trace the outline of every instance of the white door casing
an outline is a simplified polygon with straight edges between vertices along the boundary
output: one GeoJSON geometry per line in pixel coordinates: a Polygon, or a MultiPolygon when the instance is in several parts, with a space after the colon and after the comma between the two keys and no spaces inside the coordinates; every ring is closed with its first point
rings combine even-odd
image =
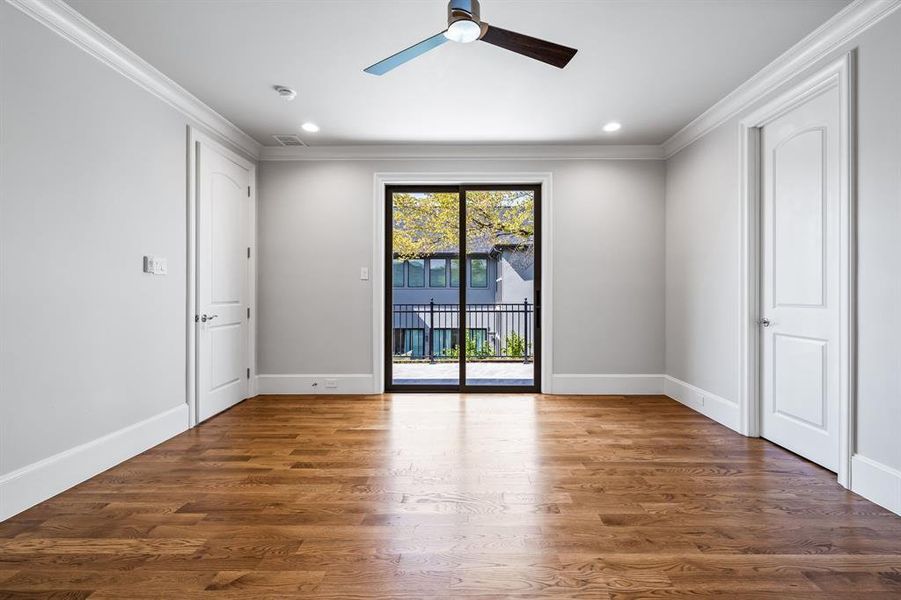
{"type": "Polygon", "coordinates": [[[213,144],[198,141],[195,151],[197,164],[196,277],[196,352],[197,422],[201,422],[247,398],[250,392],[249,370],[251,361],[249,340],[250,272],[249,251],[252,227],[252,205],[250,194],[252,171],[243,161],[237,161],[227,152],[213,144]]]}
{"type": "Polygon", "coordinates": [[[768,122],[760,131],[761,169],[761,396],[762,400],[761,431],[762,436],[833,471],[839,471],[840,371],[841,322],[840,317],[840,153],[841,101],[839,89],[832,86],[768,122]]]}
{"type": "MultiPolygon", "coordinates": [[[[384,273],[386,218],[386,187],[390,185],[453,185],[503,182],[507,184],[540,184],[542,201],[541,212],[542,262],[541,357],[541,393],[552,393],[553,365],[553,329],[552,324],[554,288],[553,282],[554,216],[554,195],[553,176],[551,172],[378,172],[374,173],[373,234],[372,255],[374,259],[371,272],[371,281],[380,282],[389,274],[384,273]]],[[[385,297],[383,285],[376,285],[373,293],[372,322],[372,347],[374,382],[373,393],[383,393],[385,388],[384,357],[384,313],[385,297]]]]}

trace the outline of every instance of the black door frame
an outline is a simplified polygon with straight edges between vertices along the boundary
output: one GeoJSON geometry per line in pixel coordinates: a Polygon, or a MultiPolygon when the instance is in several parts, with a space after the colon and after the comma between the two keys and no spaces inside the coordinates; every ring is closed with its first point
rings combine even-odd
{"type": "Polygon", "coordinates": [[[385,245],[384,286],[385,294],[384,317],[384,355],[385,391],[392,392],[507,393],[539,393],[541,389],[542,355],[541,349],[542,319],[542,301],[541,297],[542,279],[542,184],[492,184],[431,185],[387,185],[385,189],[385,245]],[[457,384],[432,385],[428,384],[393,384],[393,373],[393,196],[394,192],[419,193],[458,193],[459,197],[459,297],[458,340],[466,340],[467,310],[466,300],[468,281],[468,265],[466,247],[466,194],[470,191],[532,191],[534,195],[534,270],[533,291],[534,299],[533,354],[533,385],[466,385],[466,354],[465,343],[460,342],[459,371],[459,380],[457,384]]]}

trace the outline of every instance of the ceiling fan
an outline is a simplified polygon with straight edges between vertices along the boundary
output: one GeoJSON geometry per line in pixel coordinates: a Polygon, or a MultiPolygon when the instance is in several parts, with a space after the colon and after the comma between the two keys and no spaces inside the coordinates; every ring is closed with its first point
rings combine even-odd
{"type": "Polygon", "coordinates": [[[448,7],[448,26],[446,30],[366,68],[365,72],[380,76],[405,63],[449,41],[460,43],[469,43],[479,40],[546,63],[562,69],[566,66],[576,53],[576,49],[571,48],[496,27],[480,20],[480,5],[478,0],[450,0],[448,7]]]}

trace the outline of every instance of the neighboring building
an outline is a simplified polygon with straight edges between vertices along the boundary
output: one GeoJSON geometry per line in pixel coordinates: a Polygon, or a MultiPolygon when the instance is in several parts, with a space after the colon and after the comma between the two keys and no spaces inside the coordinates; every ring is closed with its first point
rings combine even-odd
{"type": "MultiPolygon", "coordinates": [[[[474,347],[481,358],[508,358],[525,359],[531,354],[533,334],[534,298],[534,258],[531,248],[520,245],[496,245],[470,252],[467,258],[466,298],[471,351],[474,347]]],[[[422,258],[393,261],[394,355],[417,359],[450,358],[459,346],[459,295],[460,277],[458,253],[437,253],[422,258]]]]}

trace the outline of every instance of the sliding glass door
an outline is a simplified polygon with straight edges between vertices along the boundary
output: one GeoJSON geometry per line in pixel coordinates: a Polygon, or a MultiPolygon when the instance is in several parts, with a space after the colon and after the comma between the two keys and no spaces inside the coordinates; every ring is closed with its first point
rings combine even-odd
{"type": "Polygon", "coordinates": [[[492,185],[423,187],[393,186],[386,189],[386,255],[387,259],[386,296],[386,389],[397,391],[535,391],[539,390],[540,340],[540,185],[492,185]]]}

